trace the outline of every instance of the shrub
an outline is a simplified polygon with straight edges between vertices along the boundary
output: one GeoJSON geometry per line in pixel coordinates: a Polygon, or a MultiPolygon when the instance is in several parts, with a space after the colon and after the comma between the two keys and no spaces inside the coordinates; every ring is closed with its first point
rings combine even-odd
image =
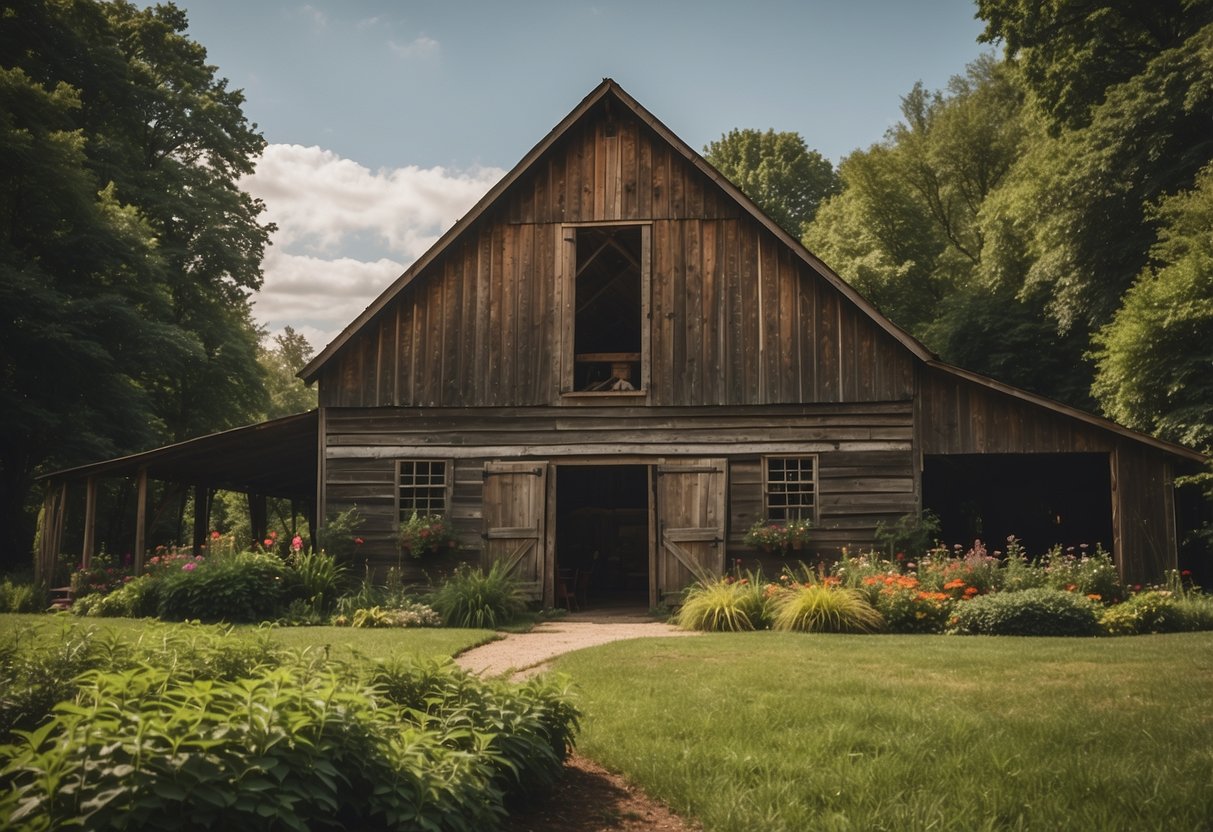
{"type": "Polygon", "coordinates": [[[1134,595],[1124,602],[1105,609],[1099,621],[1109,635],[1127,635],[1176,632],[1198,629],[1196,620],[1200,609],[1195,605],[1181,605],[1181,599],[1166,590],[1148,590],[1134,595]]]}
{"type": "Polygon", "coordinates": [[[482,569],[465,565],[458,568],[452,576],[435,591],[431,599],[431,605],[441,616],[446,626],[491,629],[509,624],[526,610],[526,602],[519,581],[510,574],[510,566],[498,560],[486,574],[482,569]]]}
{"type": "Polygon", "coordinates": [[[143,575],[129,581],[121,587],[106,595],[93,594],[77,600],[70,609],[73,614],[103,617],[154,617],[158,609],[160,597],[160,584],[152,575],[143,575]]]}
{"type": "Polygon", "coordinates": [[[419,515],[415,512],[400,525],[399,542],[401,549],[415,558],[456,548],[458,542],[452,524],[446,516],[438,514],[419,515]]]}
{"type": "Polygon", "coordinates": [[[347,570],[333,555],[322,552],[295,551],[291,554],[284,584],[286,598],[305,600],[321,615],[332,612],[338,597],[346,584],[347,570]]]}
{"type": "Polygon", "coordinates": [[[951,624],[952,631],[961,634],[1043,636],[1088,636],[1100,633],[1096,604],[1084,597],[1071,592],[1049,588],[1037,588],[1014,592],[1004,592],[981,596],[959,604],[954,609],[951,624]]]}
{"type": "Polygon", "coordinates": [[[1002,591],[1011,592],[1047,586],[1048,575],[1043,567],[1028,558],[1018,539],[1012,534],[1007,540],[1007,553],[1002,565],[1002,576],[1001,587],[1002,591]]]}
{"type": "Polygon", "coordinates": [[[1072,547],[1064,552],[1057,546],[1046,555],[1046,571],[1048,586],[1090,597],[1106,605],[1117,603],[1126,597],[1125,590],[1111,557],[1098,544],[1093,553],[1088,554],[1085,543],[1076,553],[1072,547]]]}
{"type": "Polygon", "coordinates": [[[266,620],[273,617],[279,603],[285,571],[282,561],[273,554],[254,552],[237,552],[229,554],[218,554],[201,560],[187,561],[179,569],[170,569],[162,574],[158,614],[163,619],[242,622],[266,620]]]}
{"type": "Polygon", "coordinates": [[[774,611],[772,629],[786,631],[852,633],[876,632],[883,624],[880,614],[856,591],[836,586],[815,584],[799,584],[783,590],[773,597],[774,611]]]}
{"type": "Polygon", "coordinates": [[[901,516],[892,524],[887,524],[883,521],[878,522],[875,532],[875,538],[888,558],[895,560],[899,554],[902,560],[913,560],[927,551],[939,537],[941,527],[938,515],[928,509],[919,514],[911,513],[901,516]]]}
{"type": "Polygon", "coordinates": [[[714,632],[734,632],[761,629],[766,626],[765,606],[761,588],[756,586],[747,579],[722,578],[714,580],[698,580],[685,591],[681,607],[675,617],[675,623],[684,629],[714,632]]]}
{"type": "Polygon", "coordinates": [[[958,543],[951,554],[942,546],[933,549],[919,561],[918,576],[924,588],[930,591],[946,593],[955,599],[967,599],[980,594],[987,594],[1000,588],[1002,581],[999,559],[990,555],[981,540],[975,540],[972,547],[965,553],[958,543]]]}
{"type": "Polygon", "coordinates": [[[48,606],[44,591],[39,587],[33,584],[15,583],[6,578],[0,585],[0,613],[29,613],[42,611],[48,606]]]}
{"type": "Polygon", "coordinates": [[[348,616],[339,616],[332,622],[337,626],[349,626],[355,628],[396,628],[441,626],[442,620],[438,613],[429,606],[419,603],[415,603],[401,608],[383,608],[376,606],[365,609],[358,609],[348,616]]]}
{"type": "Polygon", "coordinates": [[[884,620],[886,630],[895,633],[940,633],[946,628],[955,600],[946,593],[921,589],[914,577],[904,576],[900,579],[890,579],[877,592],[874,605],[884,620]]]}
{"type": "Polygon", "coordinates": [[[93,555],[87,568],[82,565],[71,574],[70,583],[74,596],[78,598],[93,594],[106,594],[120,587],[129,576],[129,571],[115,564],[111,555],[103,551],[93,555]]]}

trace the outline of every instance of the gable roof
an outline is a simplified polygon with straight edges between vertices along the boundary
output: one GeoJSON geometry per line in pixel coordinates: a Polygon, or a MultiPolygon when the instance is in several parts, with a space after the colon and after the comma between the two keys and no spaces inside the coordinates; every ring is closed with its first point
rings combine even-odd
{"type": "Polygon", "coordinates": [[[926,347],[883,315],[852,287],[761,211],[755,203],[611,79],[607,78],[596,88],[537,144],[453,226],[424,254],[416,261],[299,372],[298,376],[308,383],[314,382],[323,367],[350,340],[491,207],[513,184],[526,175],[544,154],[606,98],[611,97],[651,129],[684,159],[717,185],[749,215],[778,238],[806,263],[913,354],[924,361],[936,358],[926,347]]]}
{"type": "Polygon", "coordinates": [[[774,222],[745,194],[610,78],[606,78],[592,91],[533,148],[428,250],[397,278],[329,344],[299,371],[298,376],[309,384],[316,380],[324,366],[453,243],[481,218],[514,184],[528,174],[543,156],[606,98],[616,101],[649,128],[687,162],[714,183],[747,214],[784,244],[790,252],[806,264],[850,302],[924,364],[947,374],[1064,415],[1192,461],[1203,463],[1209,458],[1191,449],[1129,429],[1109,420],[946,363],[910,334],[895,324],[799,241],[774,222]]]}

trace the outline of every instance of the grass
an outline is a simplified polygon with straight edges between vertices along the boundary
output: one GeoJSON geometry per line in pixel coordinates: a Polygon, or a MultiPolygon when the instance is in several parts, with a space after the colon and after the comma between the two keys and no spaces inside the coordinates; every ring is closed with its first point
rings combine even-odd
{"type": "Polygon", "coordinates": [[[708,634],[697,638],[619,642],[564,656],[556,665],[576,681],[586,714],[578,748],[715,832],[726,830],[1150,830],[1207,829],[1213,814],[1213,632],[1107,639],[809,635],[768,633],[708,634]]]}
{"type": "MultiPolygon", "coordinates": [[[[322,627],[275,627],[271,629],[273,638],[290,648],[330,649],[335,656],[358,654],[368,658],[385,658],[402,655],[453,656],[498,637],[493,631],[479,629],[433,628],[387,629],[358,629],[326,626],[322,627]]],[[[180,626],[142,619],[70,617],[70,621],[127,636],[133,639],[153,628],[180,626]]],[[[0,614],[0,633],[25,625],[57,630],[61,621],[60,617],[41,614],[0,614]]],[[[234,629],[240,632],[257,630],[255,625],[237,625],[234,629]]]]}

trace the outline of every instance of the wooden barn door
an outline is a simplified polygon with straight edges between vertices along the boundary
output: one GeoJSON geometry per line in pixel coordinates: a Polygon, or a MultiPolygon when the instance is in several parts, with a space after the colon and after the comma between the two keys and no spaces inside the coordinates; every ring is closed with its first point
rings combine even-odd
{"type": "Polygon", "coordinates": [[[664,600],[671,600],[698,576],[708,573],[719,575],[724,570],[726,506],[726,460],[720,457],[660,463],[656,469],[657,480],[656,487],[657,548],[654,570],[656,581],[650,583],[650,603],[654,606],[664,600]]]}
{"type": "Polygon", "coordinates": [[[545,554],[547,481],[548,463],[543,461],[512,462],[490,461],[484,465],[483,513],[485,528],[485,567],[502,560],[511,566],[511,573],[521,580],[528,598],[543,600],[547,575],[545,554]]]}

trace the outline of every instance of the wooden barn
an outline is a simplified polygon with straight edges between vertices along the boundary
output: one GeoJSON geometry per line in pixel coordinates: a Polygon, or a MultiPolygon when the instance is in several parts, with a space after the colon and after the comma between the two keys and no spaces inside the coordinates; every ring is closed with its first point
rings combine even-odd
{"type": "MultiPolygon", "coordinates": [[[[384,565],[398,561],[398,525],[416,511],[451,517],[465,552],[515,560],[534,596],[553,604],[559,574],[589,576],[593,595],[653,605],[684,588],[698,568],[720,571],[731,558],[755,556],[742,538],[758,518],[812,520],[812,548],[822,553],[873,546],[877,525],[929,507],[940,513],[948,540],[1023,538],[1036,554],[1053,543],[1103,543],[1129,582],[1157,579],[1178,562],[1174,476],[1200,466],[1202,455],[944,363],[874,308],[609,78],[596,88],[469,212],[299,374],[320,387],[313,445],[317,518],[356,506],[364,517],[362,553],[384,565]]],[[[123,464],[66,471],[76,477],[146,470],[137,457],[123,464]]]]}

